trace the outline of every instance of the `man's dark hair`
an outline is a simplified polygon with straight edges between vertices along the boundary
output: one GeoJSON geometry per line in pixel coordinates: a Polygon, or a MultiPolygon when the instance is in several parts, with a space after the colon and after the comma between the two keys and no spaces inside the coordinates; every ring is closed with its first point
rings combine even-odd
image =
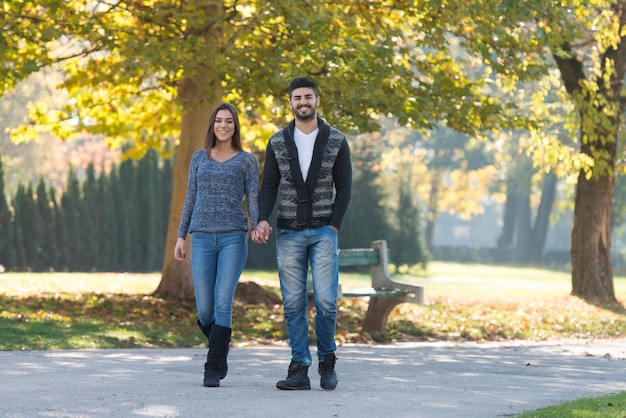
{"type": "Polygon", "coordinates": [[[289,96],[291,99],[292,93],[295,89],[302,88],[311,88],[314,92],[314,93],[317,98],[319,95],[317,87],[314,81],[307,77],[300,77],[292,80],[289,86],[289,96]]]}

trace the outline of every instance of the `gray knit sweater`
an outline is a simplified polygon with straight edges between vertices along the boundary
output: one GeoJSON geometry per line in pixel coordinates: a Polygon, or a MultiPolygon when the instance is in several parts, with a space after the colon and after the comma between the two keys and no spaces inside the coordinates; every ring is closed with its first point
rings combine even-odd
{"type": "Polygon", "coordinates": [[[206,150],[202,149],[194,152],[191,158],[185,202],[178,231],[178,237],[186,238],[187,233],[199,232],[207,232],[248,231],[248,220],[244,214],[242,200],[245,195],[252,228],[256,228],[258,221],[258,193],[259,187],[258,164],[254,155],[245,151],[224,162],[218,162],[208,158],[206,150]]]}

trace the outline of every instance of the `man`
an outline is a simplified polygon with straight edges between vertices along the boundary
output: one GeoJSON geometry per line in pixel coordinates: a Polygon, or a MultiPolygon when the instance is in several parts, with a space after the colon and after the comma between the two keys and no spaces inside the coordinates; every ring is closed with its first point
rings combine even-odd
{"type": "Polygon", "coordinates": [[[312,360],[308,344],[307,295],[307,278],[310,265],[316,312],[315,326],[317,341],[318,370],[321,389],[334,390],[338,381],[335,369],[335,357],[336,300],[338,284],[338,231],[349,204],[351,194],[352,176],[349,145],[343,133],[327,125],[317,114],[320,99],[316,85],[310,78],[295,78],[289,85],[289,103],[295,118],[287,127],[272,135],[267,146],[263,179],[259,196],[259,223],[251,238],[258,243],[266,243],[272,230],[268,221],[279,194],[276,245],[276,256],[285,316],[292,354],[287,377],[276,384],[277,388],[285,390],[307,390],[311,388],[307,372],[312,360]]]}

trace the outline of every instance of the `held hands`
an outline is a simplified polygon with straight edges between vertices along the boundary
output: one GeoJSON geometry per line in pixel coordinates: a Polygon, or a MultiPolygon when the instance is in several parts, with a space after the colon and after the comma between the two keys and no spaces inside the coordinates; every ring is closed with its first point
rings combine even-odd
{"type": "Polygon", "coordinates": [[[273,229],[272,228],[267,221],[260,221],[257,226],[251,233],[251,239],[255,242],[259,244],[266,244],[273,229]]]}
{"type": "Polygon", "coordinates": [[[174,255],[175,259],[181,261],[185,261],[186,259],[186,255],[184,247],[185,240],[183,238],[179,237],[178,236],[174,251],[174,255]]]}

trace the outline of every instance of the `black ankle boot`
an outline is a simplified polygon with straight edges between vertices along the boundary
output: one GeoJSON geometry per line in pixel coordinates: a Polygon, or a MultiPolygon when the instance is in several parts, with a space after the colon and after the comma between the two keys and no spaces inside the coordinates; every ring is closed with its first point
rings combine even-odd
{"type": "Polygon", "coordinates": [[[276,387],[283,390],[311,390],[310,381],[308,377],[308,366],[303,363],[299,362],[292,361],[289,366],[287,379],[277,382],[276,387]]]}
{"type": "Polygon", "coordinates": [[[231,337],[232,329],[213,324],[211,330],[209,341],[209,352],[207,356],[207,362],[205,363],[204,382],[204,387],[219,387],[221,378],[222,379],[227,375],[227,359],[231,337]]]}
{"type": "Polygon", "coordinates": [[[204,369],[204,374],[203,387],[220,387],[220,382],[219,373],[214,363],[207,361],[204,366],[205,370],[204,369]]]}
{"type": "MultiPolygon", "coordinates": [[[[224,357],[224,361],[219,365],[218,375],[219,373],[219,380],[224,379],[227,374],[228,370],[227,358],[228,352],[229,347],[224,357]]],[[[197,324],[203,333],[207,338],[207,345],[209,344],[210,340],[211,329],[215,326],[213,322],[207,326],[202,326],[198,318],[197,324]]],[[[230,332],[228,338],[230,344],[230,332]]],[[[208,359],[208,352],[207,354],[207,361],[208,359]]],[[[206,371],[206,366],[205,369],[206,371]]]]}
{"type": "Polygon", "coordinates": [[[321,376],[320,383],[321,388],[325,390],[333,390],[337,387],[338,379],[336,373],[334,369],[336,358],[335,353],[329,353],[325,358],[318,366],[318,372],[321,376]]]}

